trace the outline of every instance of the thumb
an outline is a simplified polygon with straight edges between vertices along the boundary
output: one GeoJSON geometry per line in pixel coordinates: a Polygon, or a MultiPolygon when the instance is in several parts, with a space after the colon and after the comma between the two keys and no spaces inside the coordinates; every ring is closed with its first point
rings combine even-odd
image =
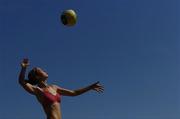
{"type": "Polygon", "coordinates": [[[98,81],[93,84],[94,85],[95,85],[101,82],[98,81]]]}

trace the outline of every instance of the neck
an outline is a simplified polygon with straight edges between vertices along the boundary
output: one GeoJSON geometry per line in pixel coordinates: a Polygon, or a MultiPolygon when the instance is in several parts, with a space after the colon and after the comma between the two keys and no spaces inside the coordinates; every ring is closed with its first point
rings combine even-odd
{"type": "Polygon", "coordinates": [[[39,82],[38,86],[41,88],[44,88],[48,86],[48,84],[44,81],[40,81],[42,82],[39,82]]]}

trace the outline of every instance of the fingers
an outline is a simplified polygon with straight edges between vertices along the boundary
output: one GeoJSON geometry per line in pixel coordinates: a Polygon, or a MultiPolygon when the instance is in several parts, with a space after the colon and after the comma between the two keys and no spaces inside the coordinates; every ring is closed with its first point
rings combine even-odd
{"type": "Polygon", "coordinates": [[[24,58],[23,61],[23,63],[28,63],[29,62],[28,58],[24,58]]]}
{"type": "Polygon", "coordinates": [[[99,93],[103,93],[104,89],[104,87],[98,83],[100,83],[98,80],[97,82],[93,84],[93,90],[94,90],[99,93]]]}
{"type": "Polygon", "coordinates": [[[103,93],[104,90],[95,88],[94,90],[99,93],[103,93]]]}
{"type": "Polygon", "coordinates": [[[100,86],[93,89],[99,93],[103,93],[104,91],[104,87],[102,86],[100,86]]]}
{"type": "Polygon", "coordinates": [[[96,87],[104,89],[104,87],[102,85],[98,84],[97,83],[96,87]]]}
{"type": "Polygon", "coordinates": [[[21,64],[21,66],[25,68],[25,67],[29,66],[29,62],[28,58],[24,58],[21,64]]]}

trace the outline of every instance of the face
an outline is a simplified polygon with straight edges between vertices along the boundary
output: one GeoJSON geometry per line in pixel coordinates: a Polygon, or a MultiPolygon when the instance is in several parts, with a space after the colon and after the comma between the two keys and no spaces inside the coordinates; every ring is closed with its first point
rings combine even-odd
{"type": "Polygon", "coordinates": [[[48,74],[40,68],[36,67],[35,70],[35,75],[36,73],[35,77],[40,80],[44,80],[43,81],[47,80],[48,76],[48,74]]]}

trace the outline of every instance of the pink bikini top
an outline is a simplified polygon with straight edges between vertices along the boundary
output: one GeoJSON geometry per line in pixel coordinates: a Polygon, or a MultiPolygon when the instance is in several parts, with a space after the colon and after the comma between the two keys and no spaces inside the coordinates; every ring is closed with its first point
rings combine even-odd
{"type": "Polygon", "coordinates": [[[59,102],[60,104],[61,100],[61,98],[60,100],[61,96],[61,95],[57,93],[56,94],[56,95],[51,94],[49,91],[45,90],[43,90],[43,102],[45,105],[48,104],[53,104],[55,102],[59,102]]]}

